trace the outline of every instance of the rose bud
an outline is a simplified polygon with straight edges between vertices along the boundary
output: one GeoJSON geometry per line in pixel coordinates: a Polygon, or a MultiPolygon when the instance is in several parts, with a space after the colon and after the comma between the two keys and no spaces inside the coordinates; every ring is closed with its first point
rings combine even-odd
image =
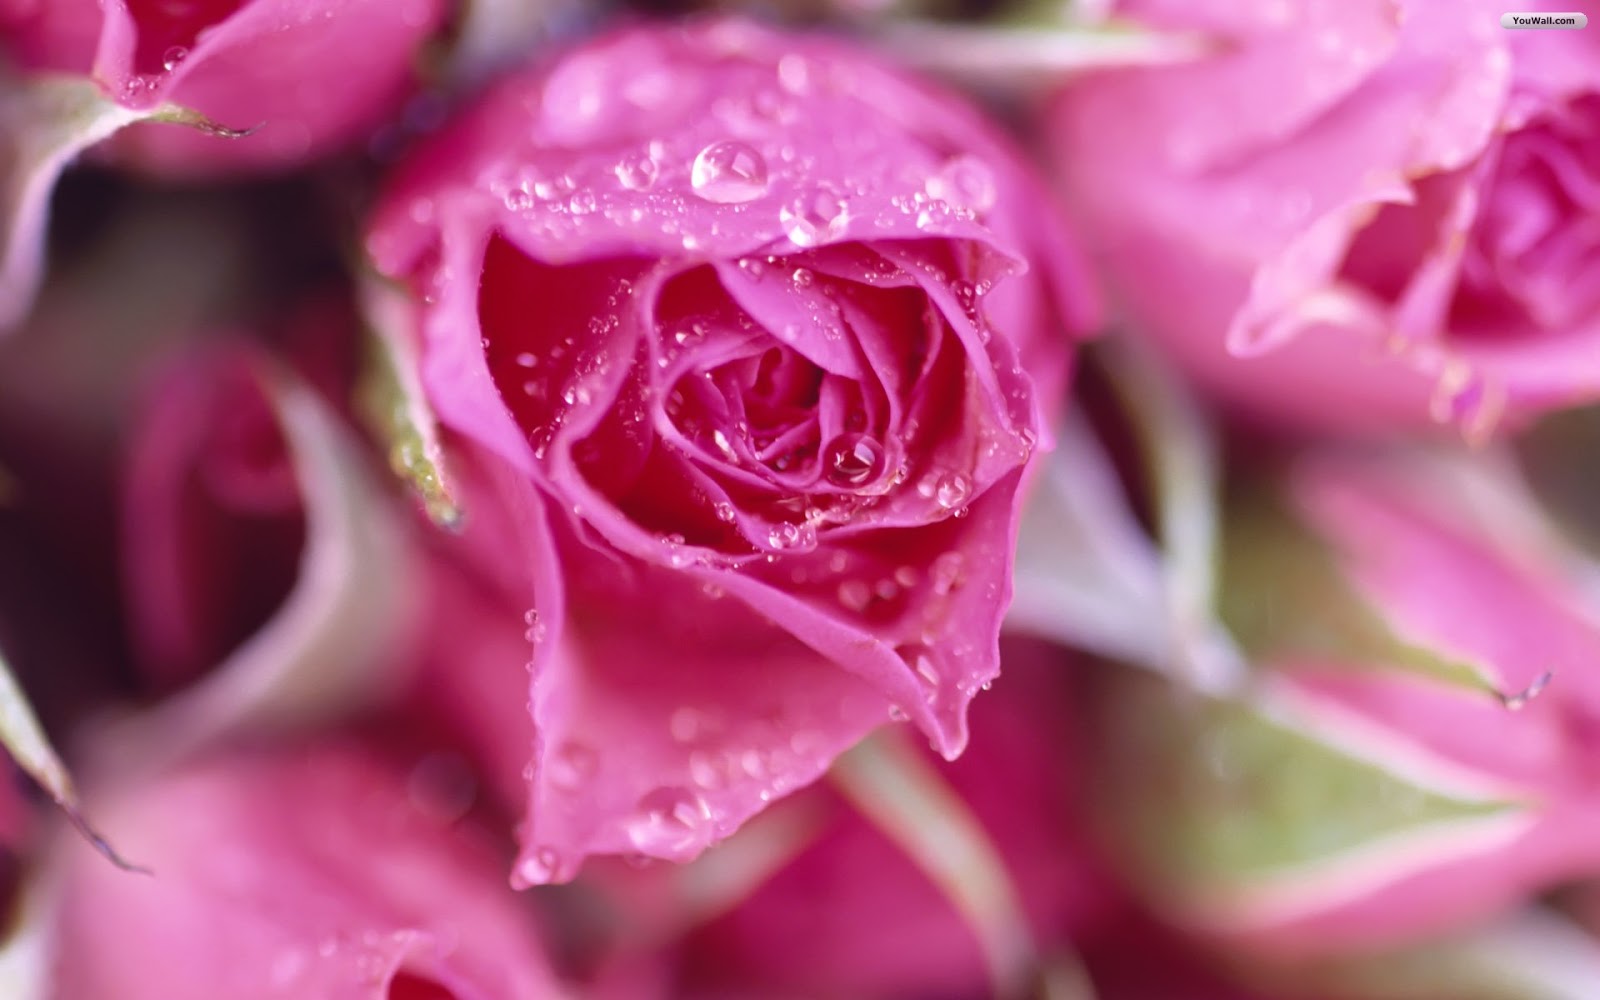
{"type": "MultiPolygon", "coordinates": [[[[421,147],[384,192],[366,238],[375,268],[394,283],[372,293],[395,392],[396,458],[447,511],[452,464],[479,464],[498,496],[463,511],[503,527],[479,552],[519,585],[530,625],[532,743],[522,875],[528,883],[565,879],[584,855],[616,852],[688,860],[778,796],[815,779],[836,755],[891,718],[911,718],[947,757],[964,747],[966,702],[998,671],[997,632],[1008,598],[1020,486],[1043,437],[1042,409],[1062,387],[1072,336],[1090,321],[1080,273],[1041,191],[1009,148],[968,107],[832,41],[786,39],[734,21],[616,34],[508,79],[421,147]]],[[[492,698],[521,701],[524,664],[505,662],[492,698]]]]}
{"type": "Polygon", "coordinates": [[[0,330],[24,317],[42,272],[49,201],[58,175],[77,153],[111,138],[107,153],[117,161],[169,177],[292,169],[362,138],[392,113],[415,84],[419,49],[449,13],[449,0],[176,0],[0,0],[0,72],[8,62],[18,79],[0,78],[0,271],[0,330]]]}
{"type": "Polygon", "coordinates": [[[297,996],[373,1000],[444,997],[472,1000],[563,995],[546,966],[530,912],[507,890],[495,843],[469,822],[442,812],[427,788],[425,756],[408,775],[403,758],[348,739],[302,747],[237,751],[202,757],[171,773],[103,779],[90,796],[153,875],[119,872],[79,843],[64,844],[49,891],[54,900],[50,931],[55,997],[187,1000],[297,996]]]}
{"type": "Polygon", "coordinates": [[[1594,726],[1600,719],[1600,623],[1581,580],[1594,570],[1552,532],[1506,472],[1485,461],[1406,453],[1390,459],[1315,456],[1297,467],[1283,496],[1241,492],[1225,523],[1221,613],[1257,672],[1235,697],[1168,690],[1156,682],[1110,682],[1098,703],[1094,759],[1104,765],[1103,806],[1131,871],[1168,916],[1263,959],[1364,957],[1472,928],[1597,865],[1594,726]]]}
{"type": "Polygon", "coordinates": [[[1123,2],[1117,11],[1155,29],[1202,34],[1214,52],[1180,65],[1098,72],[1065,86],[1047,122],[1064,182],[1103,254],[1103,264],[1133,330],[1158,342],[1212,392],[1249,415],[1298,428],[1359,434],[1424,430],[1434,420],[1481,440],[1501,422],[1600,397],[1600,152],[1600,37],[1593,31],[1506,31],[1501,7],[1476,0],[1367,0],[1329,5],[1302,0],[1246,5],[1206,0],[1187,4],[1123,2]]]}

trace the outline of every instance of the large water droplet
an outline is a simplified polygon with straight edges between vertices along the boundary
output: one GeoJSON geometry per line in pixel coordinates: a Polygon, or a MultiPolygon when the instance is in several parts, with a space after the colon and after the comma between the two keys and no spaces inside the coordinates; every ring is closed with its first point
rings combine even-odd
{"type": "Polygon", "coordinates": [[[849,218],[848,206],[844,200],[829,192],[817,191],[799,197],[780,209],[780,222],[791,241],[800,247],[810,248],[838,239],[845,231],[849,218]]]}
{"type": "Polygon", "coordinates": [[[165,70],[172,71],[188,56],[189,50],[183,46],[172,46],[165,50],[162,57],[162,65],[165,70]]]}
{"type": "Polygon", "coordinates": [[[698,794],[682,788],[665,787],[653,790],[640,799],[636,814],[628,821],[627,828],[630,841],[641,852],[652,856],[675,855],[695,850],[708,844],[712,836],[710,807],[698,794]]]}
{"type": "Polygon", "coordinates": [[[881,444],[870,436],[854,433],[841,435],[830,444],[827,450],[826,474],[830,482],[840,487],[857,487],[873,481],[882,473],[884,466],[884,450],[881,444]]]}
{"type": "Polygon", "coordinates": [[[763,196],[768,188],[768,167],[761,154],[746,144],[735,141],[720,141],[707,146],[696,156],[691,168],[691,187],[698,196],[708,201],[724,204],[747,202],[763,196]]]}

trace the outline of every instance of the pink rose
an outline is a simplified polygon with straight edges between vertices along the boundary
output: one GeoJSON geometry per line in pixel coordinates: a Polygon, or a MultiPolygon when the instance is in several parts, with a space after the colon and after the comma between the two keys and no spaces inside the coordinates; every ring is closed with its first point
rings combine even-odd
{"type": "Polygon", "coordinates": [[[362,138],[396,108],[414,85],[419,50],[448,14],[448,0],[174,0],[0,0],[0,332],[24,318],[42,276],[50,199],[60,173],[75,156],[98,144],[115,159],[169,177],[291,169],[362,138]]]}
{"type": "Polygon", "coordinates": [[[1596,725],[1600,723],[1600,623],[1589,582],[1600,576],[1542,522],[1510,479],[1474,462],[1407,453],[1385,460],[1322,456],[1301,462],[1281,509],[1258,502],[1236,511],[1223,558],[1224,617],[1261,672],[1236,700],[1120,688],[1097,704],[1098,747],[1122,849],[1167,914],[1258,955],[1279,959],[1358,955],[1420,942],[1501,916],[1562,881],[1585,877],[1599,865],[1596,725]]]}
{"type": "Polygon", "coordinates": [[[257,130],[245,141],[225,141],[196,130],[150,124],[133,126],[116,138],[117,157],[166,175],[294,167],[356,139],[381,122],[415,84],[417,52],[449,13],[449,0],[358,0],[337,3],[325,0],[0,0],[0,47],[25,74],[60,73],[91,76],[111,100],[139,112],[173,104],[225,128],[257,130]]]}
{"type": "Polygon", "coordinates": [[[1215,53],[1182,65],[1101,72],[1065,88],[1050,120],[1066,185],[1104,251],[1104,262],[1135,330],[1156,339],[1214,392],[1252,414],[1311,427],[1359,432],[1445,421],[1480,439],[1500,422],[1600,397],[1600,146],[1600,38],[1595,31],[1510,31],[1499,26],[1503,6],[1476,0],[1237,3],[1128,0],[1118,11],[1157,29],[1197,32],[1215,42],[1215,53]]]}
{"type": "Polygon", "coordinates": [[[152,868],[149,876],[118,871],[84,844],[68,843],[58,858],[51,925],[55,996],[61,1000],[262,998],[287,996],[371,1000],[445,996],[468,1000],[562,996],[546,964],[530,912],[505,889],[502,860],[479,828],[447,811],[429,789],[429,759],[345,739],[291,749],[236,751],[210,756],[159,776],[109,775],[91,801],[117,831],[120,844],[152,868]]]}
{"type": "MultiPolygon", "coordinates": [[[[834,42],[782,38],[736,22],[616,34],[509,79],[420,149],[383,194],[366,242],[378,270],[408,290],[390,346],[445,429],[444,466],[471,464],[491,489],[465,515],[498,525],[479,555],[521,586],[533,659],[529,705],[535,730],[521,876],[530,883],[569,877],[583,855],[612,852],[689,859],[778,796],[814,779],[839,752],[891,717],[908,716],[950,757],[965,745],[965,704],[998,671],[997,632],[1008,598],[1020,483],[1044,433],[1040,403],[1063,385],[1070,336],[1088,321],[1078,270],[1034,180],[973,111],[834,42]]],[[[490,697],[520,703],[523,665],[507,661],[490,697]]]]}

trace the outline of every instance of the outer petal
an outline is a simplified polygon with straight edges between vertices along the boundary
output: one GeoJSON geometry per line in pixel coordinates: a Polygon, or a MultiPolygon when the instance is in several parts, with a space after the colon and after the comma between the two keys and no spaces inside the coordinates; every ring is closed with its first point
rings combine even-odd
{"type": "Polygon", "coordinates": [[[525,911],[504,889],[495,857],[465,828],[452,830],[407,796],[405,775],[391,761],[359,745],[325,744],[300,750],[258,751],[214,758],[169,775],[132,781],[95,797],[160,875],[149,878],[112,873],[84,850],[67,850],[61,858],[54,935],[56,994],[62,998],[184,998],[309,996],[376,1000],[413,994],[475,1000],[559,995],[525,911]]]}

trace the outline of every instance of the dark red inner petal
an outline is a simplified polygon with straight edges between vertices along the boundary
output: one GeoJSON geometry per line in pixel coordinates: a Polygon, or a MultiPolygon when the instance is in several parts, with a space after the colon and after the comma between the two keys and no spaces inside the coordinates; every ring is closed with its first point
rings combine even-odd
{"type": "Polygon", "coordinates": [[[245,0],[128,0],[128,8],[137,28],[137,42],[134,60],[134,71],[144,74],[155,74],[171,68],[184,58],[202,31],[226,19],[244,5],[245,0]]]}
{"type": "Polygon", "coordinates": [[[456,1000],[457,993],[433,979],[407,971],[402,970],[390,982],[387,993],[387,1000],[456,1000]]]}
{"type": "MultiPolygon", "coordinates": [[[[614,409],[618,401],[598,399],[601,383],[613,374],[615,367],[636,365],[624,324],[632,307],[632,286],[651,263],[640,259],[612,258],[560,266],[535,261],[497,234],[487,247],[478,299],[480,327],[488,369],[508,409],[537,452],[541,453],[555,433],[576,412],[593,404],[614,409]]],[[[607,460],[631,464],[642,460],[643,442],[637,440],[627,457],[612,449],[607,460]]]]}

